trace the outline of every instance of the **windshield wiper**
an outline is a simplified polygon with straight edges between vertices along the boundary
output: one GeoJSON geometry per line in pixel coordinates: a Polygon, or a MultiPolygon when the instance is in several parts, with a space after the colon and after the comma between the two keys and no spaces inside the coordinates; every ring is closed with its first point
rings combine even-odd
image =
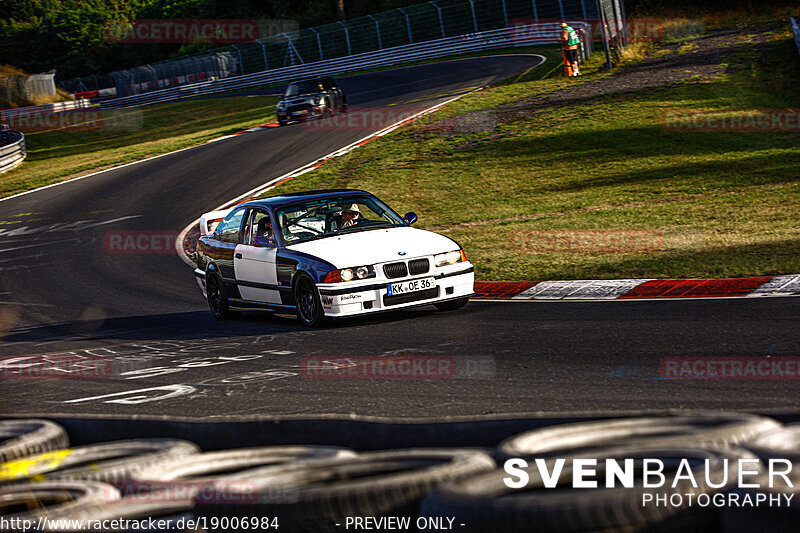
{"type": "Polygon", "coordinates": [[[377,225],[351,226],[346,228],[342,228],[337,231],[338,234],[345,233],[349,233],[377,229],[384,229],[394,227],[396,226],[387,222],[377,225]]]}

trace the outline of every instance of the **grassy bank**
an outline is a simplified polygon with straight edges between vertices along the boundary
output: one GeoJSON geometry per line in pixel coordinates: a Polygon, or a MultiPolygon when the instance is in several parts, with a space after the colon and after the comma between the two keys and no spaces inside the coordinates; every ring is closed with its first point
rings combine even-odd
{"type": "MultiPolygon", "coordinates": [[[[456,117],[435,127],[413,126],[377,140],[271,192],[332,187],[355,187],[371,190],[402,212],[414,210],[420,215],[419,226],[447,233],[464,245],[480,279],[541,279],[651,277],[722,277],[800,272],[800,134],[796,125],[792,131],[701,131],[664,125],[668,113],[687,110],[733,117],[761,109],[799,108],[800,59],[786,26],[782,25],[754,46],[746,30],[716,67],[720,73],[704,80],[690,77],[679,83],[609,95],[575,94],[555,107],[536,106],[537,99],[554,95],[574,81],[565,79],[531,80],[491,88],[462,99],[444,111],[456,117]],[[523,110],[532,107],[524,118],[505,119],[509,109],[523,110]]],[[[648,56],[667,60],[678,55],[703,63],[703,46],[681,46],[668,50],[648,50],[648,56]]],[[[607,75],[587,69],[582,88],[607,75]]]]}
{"type": "Polygon", "coordinates": [[[214,138],[256,125],[275,120],[275,106],[277,98],[269,96],[208,99],[150,106],[127,110],[108,110],[103,112],[102,120],[90,122],[91,128],[74,128],[26,133],[27,159],[21,166],[0,176],[0,197],[10,195],[74,177],[90,172],[199,144],[214,138]]]}

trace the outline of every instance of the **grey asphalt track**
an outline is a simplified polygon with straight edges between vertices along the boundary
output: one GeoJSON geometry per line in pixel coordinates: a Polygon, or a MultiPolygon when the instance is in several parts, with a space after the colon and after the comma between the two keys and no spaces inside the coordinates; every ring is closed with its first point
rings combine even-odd
{"type": "MultiPolygon", "coordinates": [[[[211,316],[189,268],[174,254],[114,254],[103,245],[109,231],[177,232],[204,211],[368,134],[363,130],[324,131],[292,125],[239,136],[0,202],[0,329],[8,330],[0,342],[0,414],[77,414],[164,415],[210,419],[232,415],[355,415],[411,418],[579,411],[684,408],[790,410],[798,408],[798,379],[740,380],[663,380],[659,365],[664,357],[685,356],[782,358],[800,356],[799,298],[781,298],[684,301],[542,302],[471,302],[464,310],[439,314],[431,307],[354,321],[342,321],[321,330],[306,330],[289,317],[253,313],[236,322],[219,324],[211,316]],[[405,356],[423,357],[444,366],[420,379],[350,375],[345,378],[314,372],[312,362],[334,361],[339,369],[362,369],[370,363],[405,356]],[[55,362],[63,352],[105,365],[99,376],[70,379],[49,377],[18,378],[12,370],[55,362]]],[[[474,59],[378,72],[340,80],[353,108],[422,108],[536,65],[536,56],[510,56],[474,59]]]]}

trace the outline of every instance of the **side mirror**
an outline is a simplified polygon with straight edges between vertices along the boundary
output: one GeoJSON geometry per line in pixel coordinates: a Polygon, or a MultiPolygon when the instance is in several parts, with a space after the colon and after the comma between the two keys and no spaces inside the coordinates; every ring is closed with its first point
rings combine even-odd
{"type": "Polygon", "coordinates": [[[257,247],[276,247],[276,245],[272,238],[257,236],[253,238],[253,245],[257,247]]]}
{"type": "Polygon", "coordinates": [[[418,219],[417,215],[413,212],[409,212],[404,215],[403,220],[409,225],[411,225],[415,223],[418,219]]]}

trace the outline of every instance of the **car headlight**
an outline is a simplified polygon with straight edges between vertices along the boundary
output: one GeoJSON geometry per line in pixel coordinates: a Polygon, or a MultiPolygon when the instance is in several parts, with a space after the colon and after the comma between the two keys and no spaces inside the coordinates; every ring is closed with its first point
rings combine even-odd
{"type": "Polygon", "coordinates": [[[353,267],[336,270],[328,272],[323,282],[328,283],[346,282],[358,279],[366,279],[376,277],[375,268],[371,265],[364,265],[366,266],[353,267]]]}
{"type": "Polygon", "coordinates": [[[466,256],[463,250],[454,250],[456,251],[445,252],[447,253],[438,254],[434,256],[434,263],[436,267],[438,267],[455,264],[461,262],[466,262],[466,256]]]}
{"type": "Polygon", "coordinates": [[[313,100],[314,104],[315,105],[319,105],[322,101],[322,97],[320,96],[315,96],[313,100]]]}

